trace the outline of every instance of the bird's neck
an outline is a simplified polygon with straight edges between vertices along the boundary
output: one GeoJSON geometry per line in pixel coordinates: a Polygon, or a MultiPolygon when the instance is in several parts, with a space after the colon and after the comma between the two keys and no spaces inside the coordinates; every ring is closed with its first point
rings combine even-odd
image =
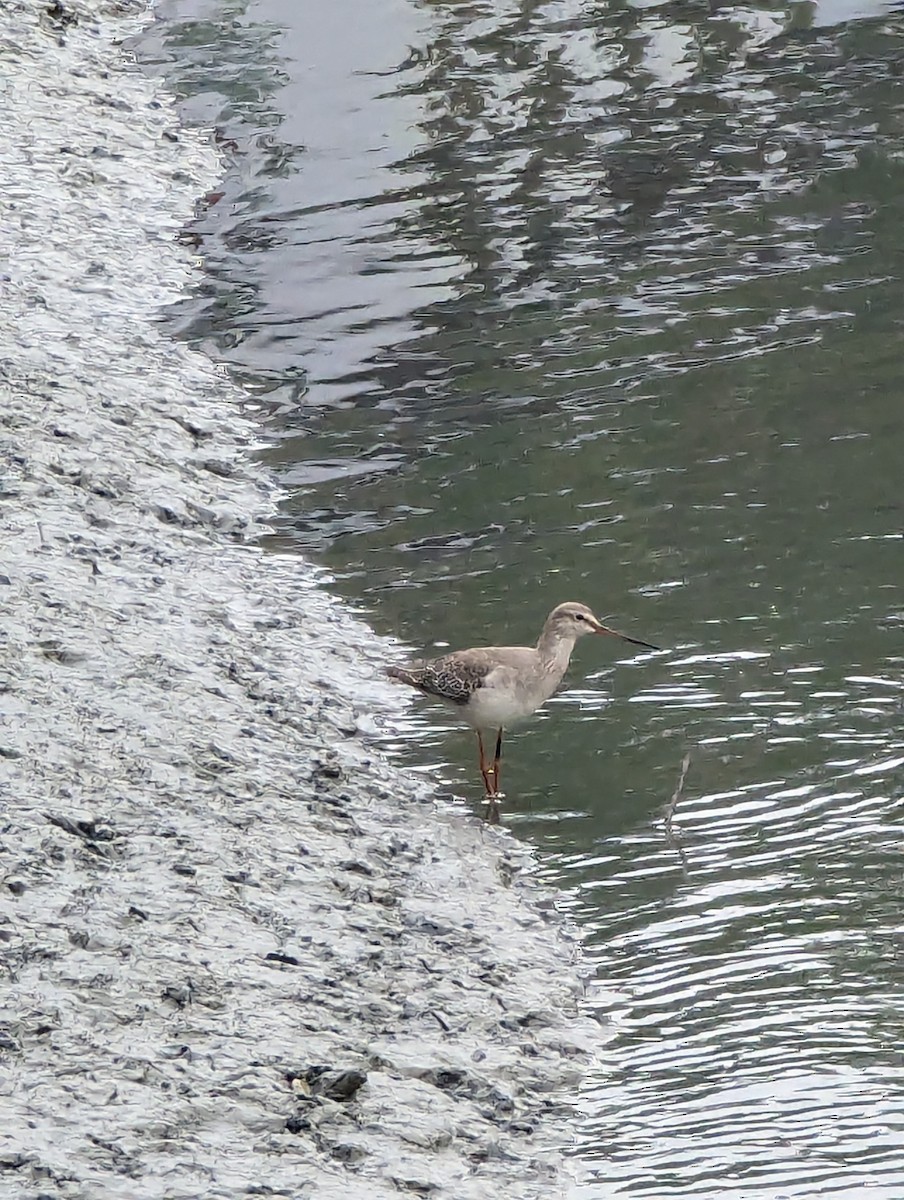
{"type": "Polygon", "coordinates": [[[537,643],[537,651],[544,664],[560,674],[564,674],[568,666],[575,643],[573,638],[564,637],[555,631],[544,629],[537,643]]]}

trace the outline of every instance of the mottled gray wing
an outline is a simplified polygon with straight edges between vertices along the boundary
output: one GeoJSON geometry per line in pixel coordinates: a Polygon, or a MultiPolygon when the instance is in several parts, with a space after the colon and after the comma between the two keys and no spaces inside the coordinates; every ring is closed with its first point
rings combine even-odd
{"type": "Polygon", "coordinates": [[[481,687],[495,664],[484,658],[480,651],[454,653],[420,664],[413,664],[410,668],[390,667],[388,673],[427,694],[461,705],[466,704],[475,691],[481,687]]]}

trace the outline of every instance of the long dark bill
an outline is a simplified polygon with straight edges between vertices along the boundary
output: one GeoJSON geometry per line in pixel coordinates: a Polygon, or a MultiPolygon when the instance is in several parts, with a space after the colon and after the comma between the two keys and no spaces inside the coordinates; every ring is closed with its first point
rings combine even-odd
{"type": "Polygon", "coordinates": [[[594,627],[594,632],[601,634],[605,634],[616,637],[628,643],[652,650],[661,650],[661,647],[630,636],[600,624],[594,627]]]}

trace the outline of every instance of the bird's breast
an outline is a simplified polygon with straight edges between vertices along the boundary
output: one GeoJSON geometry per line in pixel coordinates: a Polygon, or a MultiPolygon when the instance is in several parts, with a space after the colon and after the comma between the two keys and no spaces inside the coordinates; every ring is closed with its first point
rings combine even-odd
{"type": "Polygon", "coordinates": [[[473,693],[467,705],[465,714],[469,723],[476,728],[490,728],[509,727],[527,719],[547,700],[553,695],[561,680],[561,675],[544,672],[533,674],[527,678],[505,670],[499,670],[491,673],[483,685],[473,693]]]}

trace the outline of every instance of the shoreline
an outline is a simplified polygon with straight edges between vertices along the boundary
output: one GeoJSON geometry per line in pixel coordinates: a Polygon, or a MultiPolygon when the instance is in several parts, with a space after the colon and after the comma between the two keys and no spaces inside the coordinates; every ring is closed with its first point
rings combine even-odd
{"type": "Polygon", "coordinates": [[[0,1196],[114,1197],[355,1196],[551,1197],[568,1191],[574,1091],[606,1036],[580,1009],[580,956],[550,897],[531,880],[532,852],[436,799],[432,789],[384,758],[371,735],[376,714],[405,702],[378,671],[386,645],[319,586],[315,567],[256,545],[277,502],[274,485],[249,459],[259,433],[223,369],[169,337],[158,315],[197,275],[180,235],[198,200],[219,180],[219,158],[202,134],[179,125],[173,100],[119,49],[150,19],[144,3],[78,0],[50,6],[12,0],[0,18],[8,67],[0,101],[12,137],[0,233],[0,290],[8,321],[0,361],[6,536],[0,563],[5,645],[0,756],[5,782],[0,929],[10,970],[0,1016],[8,1120],[0,1138],[0,1196]]]}

